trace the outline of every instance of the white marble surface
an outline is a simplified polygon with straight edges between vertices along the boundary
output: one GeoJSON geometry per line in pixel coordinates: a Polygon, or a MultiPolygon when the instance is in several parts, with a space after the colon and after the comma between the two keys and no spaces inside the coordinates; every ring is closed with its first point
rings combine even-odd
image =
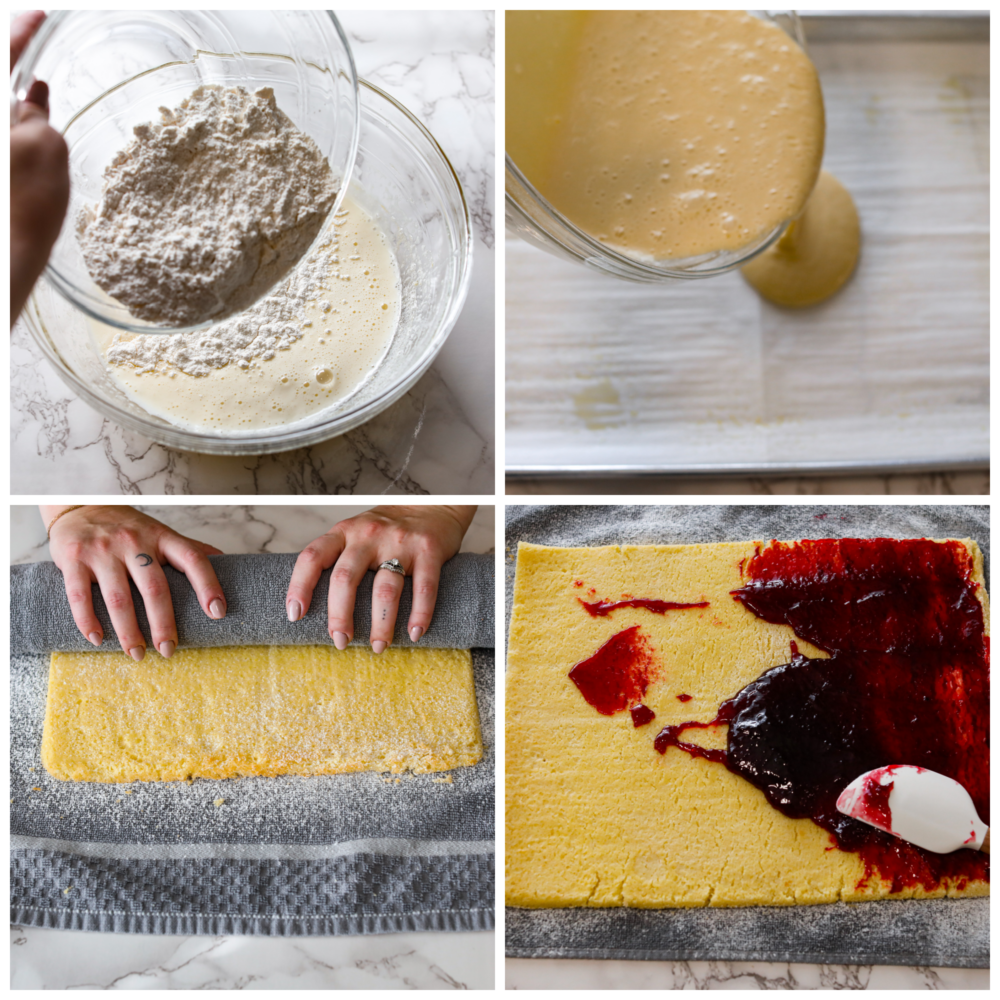
{"type": "MultiPolygon", "coordinates": [[[[16,926],[11,929],[11,988],[16,989],[484,989],[493,988],[495,936],[493,932],[411,933],[349,937],[284,938],[117,935],[16,926]]],[[[185,534],[206,541],[228,552],[289,552],[298,550],[337,521],[367,509],[372,505],[329,504],[296,506],[274,505],[215,506],[145,505],[138,508],[185,534]]],[[[25,563],[49,559],[45,530],[36,506],[11,506],[11,563],[25,563]]],[[[463,542],[462,551],[493,552],[495,507],[481,505],[463,542]]]]}
{"type": "Polygon", "coordinates": [[[922,967],[812,965],[756,962],[633,962],[619,961],[506,959],[505,973],[507,989],[723,989],[733,990],[844,989],[896,990],[989,989],[989,970],[975,970],[922,967]]]}
{"type": "Polygon", "coordinates": [[[66,387],[47,363],[21,323],[13,331],[11,353],[11,491],[23,495],[74,493],[99,494],[379,494],[383,493],[494,494],[494,391],[494,16],[492,11],[396,12],[348,11],[339,15],[351,42],[359,75],[383,88],[415,114],[433,134],[459,173],[474,221],[475,241],[472,281],[464,310],[433,367],[403,399],[362,427],[315,447],[257,458],[226,458],[173,451],[103,418],[66,387]]]}

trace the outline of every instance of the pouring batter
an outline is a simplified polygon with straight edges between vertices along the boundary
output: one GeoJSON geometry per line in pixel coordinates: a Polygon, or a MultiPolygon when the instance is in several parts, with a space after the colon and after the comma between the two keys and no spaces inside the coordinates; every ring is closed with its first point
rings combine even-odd
{"type": "MultiPolygon", "coordinates": [[[[777,26],[743,11],[509,11],[507,15],[507,151],[526,177],[550,203],[576,225],[610,247],[638,259],[675,262],[752,245],[802,213],[819,176],[825,129],[822,94],[816,69],[802,48],[777,26]]],[[[819,229],[834,215],[837,226],[844,203],[825,180],[817,190],[825,205],[783,243],[784,257],[778,266],[761,257],[748,279],[761,294],[782,304],[809,304],[819,290],[830,295],[852,271],[858,248],[838,230],[829,247],[819,229]],[[808,249],[792,254],[789,248],[803,238],[809,232],[808,249]],[[797,296],[788,290],[801,279],[804,291],[797,296]]]]}

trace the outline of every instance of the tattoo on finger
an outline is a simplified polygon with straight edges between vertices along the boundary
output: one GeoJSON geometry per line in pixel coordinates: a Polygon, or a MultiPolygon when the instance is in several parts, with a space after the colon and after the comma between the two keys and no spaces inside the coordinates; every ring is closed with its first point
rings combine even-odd
{"type": "Polygon", "coordinates": [[[142,567],[146,567],[152,564],[154,560],[153,561],[152,557],[145,553],[141,553],[136,556],[136,559],[141,560],[140,564],[142,567]]]}

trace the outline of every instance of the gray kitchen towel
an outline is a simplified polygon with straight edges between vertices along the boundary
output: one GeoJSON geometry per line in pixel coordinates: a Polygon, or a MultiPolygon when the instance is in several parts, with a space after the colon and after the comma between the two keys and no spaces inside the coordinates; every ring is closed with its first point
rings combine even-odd
{"type": "MultiPolygon", "coordinates": [[[[48,676],[48,652],[22,652],[11,657],[11,921],[23,925],[137,933],[311,935],[380,933],[410,930],[488,930],[494,922],[494,650],[472,649],[474,680],[485,754],[480,764],[442,774],[384,776],[378,773],[108,785],[58,781],[46,773],[39,758],[48,676]]],[[[275,632],[264,632],[243,583],[249,580],[261,602],[278,595],[280,612],[291,563],[271,557],[240,556],[227,566],[226,592],[233,624],[245,618],[248,630],[229,629],[224,644],[289,640],[283,614],[269,611],[275,632]],[[257,563],[245,574],[239,562],[257,563]],[[267,563],[274,578],[257,570],[267,563]]],[[[492,558],[459,561],[481,569],[448,577],[440,595],[455,647],[489,635],[474,616],[494,603],[492,558]],[[473,614],[461,625],[463,603],[473,614]],[[464,596],[456,599],[453,587],[465,587],[464,596]]],[[[15,604],[36,591],[23,584],[27,574],[17,573],[23,582],[14,588],[12,640],[37,643],[40,639],[15,635],[32,618],[15,604]]],[[[75,649],[65,621],[49,609],[44,616],[47,641],[75,649]]],[[[216,636],[200,629],[201,610],[184,605],[177,619],[195,623],[183,633],[190,645],[216,636]]],[[[57,601],[43,594],[34,603],[50,609],[57,601]]],[[[314,628],[306,642],[325,641],[325,624],[321,635],[314,628]]]]}
{"type": "MultiPolygon", "coordinates": [[[[299,622],[289,623],[285,608],[285,595],[297,555],[291,553],[222,555],[209,557],[227,600],[227,617],[217,621],[206,616],[184,574],[165,566],[178,628],[179,646],[215,646],[269,644],[333,644],[327,630],[327,600],[331,570],[322,574],[307,614],[299,622]]],[[[432,624],[418,645],[442,648],[488,648],[494,646],[494,556],[461,553],[444,564],[432,624]]],[[[11,566],[11,653],[38,653],[94,649],[75,626],[65,595],[61,572],[52,562],[11,566]]],[[[354,616],[355,628],[354,644],[369,644],[373,573],[369,570],[358,589],[354,616]]],[[[411,577],[406,577],[396,623],[394,645],[412,646],[405,629],[412,604],[411,577]]],[[[104,649],[119,649],[99,587],[92,586],[95,610],[104,628],[104,649]]],[[[131,586],[139,625],[149,643],[149,625],[135,584],[131,586]]]]}
{"type": "MultiPolygon", "coordinates": [[[[989,899],[977,899],[874,902],[809,906],[641,910],[572,908],[539,910],[506,907],[505,942],[507,956],[617,959],[767,961],[849,964],[924,965],[989,968],[989,899]]],[[[508,506],[506,525],[506,579],[507,625],[509,629],[518,541],[561,546],[591,546],[617,544],[688,544],[701,542],[844,537],[972,537],[983,549],[989,582],[989,506],[946,505],[750,505],[508,506]]]]}

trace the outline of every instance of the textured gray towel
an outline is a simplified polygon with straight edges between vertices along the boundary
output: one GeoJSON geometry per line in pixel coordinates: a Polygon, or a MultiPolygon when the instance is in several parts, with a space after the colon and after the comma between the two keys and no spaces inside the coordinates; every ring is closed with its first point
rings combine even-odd
{"type": "MultiPolygon", "coordinates": [[[[11,920],[26,925],[139,933],[313,935],[377,933],[410,930],[477,930],[494,926],[494,658],[492,649],[473,649],[475,683],[485,754],[478,766],[453,770],[451,785],[436,775],[383,776],[378,773],[115,785],[55,781],[40,764],[40,746],[51,648],[93,648],[76,642],[59,580],[48,570],[14,567],[12,640],[21,645],[11,662],[11,920]],[[29,594],[34,606],[30,615],[22,603],[29,594]]],[[[229,600],[230,615],[214,623],[186,598],[177,609],[183,643],[327,642],[323,616],[300,638],[290,639],[282,601],[294,557],[234,556],[213,558],[229,600]],[[268,607],[255,613],[255,600],[268,607]]],[[[494,608],[493,557],[458,557],[446,569],[434,625],[435,645],[467,646],[493,637],[481,616],[494,608]]],[[[356,618],[359,635],[365,609],[360,600],[356,618]]],[[[178,597],[190,591],[181,579],[178,597]]],[[[325,610],[325,589],[316,599],[325,610]]]]}
{"type": "MultiPolygon", "coordinates": [[[[781,908],[761,907],[687,910],[575,909],[533,910],[506,908],[506,953],[513,957],[554,957],[674,960],[760,960],[790,962],[989,967],[989,899],[894,901],[781,908]]],[[[507,624],[509,630],[517,542],[522,541],[563,546],[622,544],[672,544],[723,541],[844,537],[970,537],[978,542],[986,558],[986,577],[989,582],[989,506],[852,506],[830,505],[761,506],[634,506],[508,506],[506,528],[506,574],[507,624]]]]}
{"type": "MultiPolygon", "coordinates": [[[[181,647],[268,644],[333,644],[327,631],[327,598],[331,571],[323,572],[306,617],[295,623],[288,622],[284,601],[296,554],[213,555],[211,561],[227,599],[227,617],[218,621],[207,618],[185,576],[169,567],[164,568],[171,592],[181,647]]],[[[418,645],[442,648],[489,648],[494,646],[494,556],[459,553],[442,568],[439,595],[431,626],[418,645]]],[[[11,566],[11,653],[36,653],[93,649],[75,626],[64,591],[62,574],[52,562],[11,566]]],[[[354,644],[368,644],[374,572],[368,572],[357,591],[354,644]]],[[[412,645],[405,631],[412,602],[411,578],[406,578],[396,623],[394,643],[401,646],[412,645]]],[[[96,612],[104,627],[104,648],[119,649],[99,588],[92,586],[96,612]]],[[[131,585],[140,628],[149,643],[149,625],[136,587],[131,585]]]]}

